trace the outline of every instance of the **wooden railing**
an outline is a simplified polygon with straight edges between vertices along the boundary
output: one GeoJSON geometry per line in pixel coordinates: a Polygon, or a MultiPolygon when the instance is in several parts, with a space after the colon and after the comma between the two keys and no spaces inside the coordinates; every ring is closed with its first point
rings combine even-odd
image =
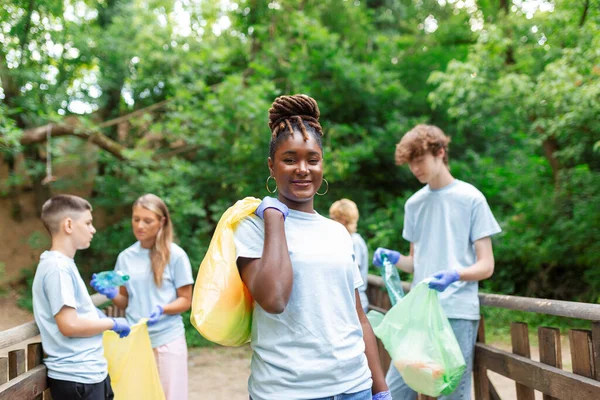
{"type": "MultiPolygon", "coordinates": [[[[517,400],[534,400],[534,389],[544,393],[544,400],[565,399],[587,400],[600,399],[600,305],[490,294],[479,294],[480,304],[484,306],[532,312],[591,321],[591,330],[572,329],[568,331],[573,372],[563,371],[560,332],[557,328],[542,327],[538,329],[540,362],[531,360],[528,329],[527,324],[516,322],[511,323],[512,353],[485,344],[485,326],[483,318],[480,323],[477,342],[475,346],[474,376],[475,400],[496,400],[501,399],[487,376],[488,369],[515,381],[517,400]]],[[[42,364],[43,352],[40,342],[24,344],[39,336],[39,330],[34,321],[0,332],[0,350],[15,347],[19,348],[8,352],[8,357],[0,357],[0,400],[13,400],[46,399],[50,398],[47,388],[46,367],[42,364]]],[[[371,308],[384,312],[389,309],[391,305],[381,277],[370,275],[368,293],[371,308]]],[[[386,371],[392,360],[378,340],[380,358],[386,371]]],[[[124,311],[113,306],[104,309],[108,316],[124,316],[124,311]]],[[[95,294],[91,297],[97,307],[109,301],[103,295],[95,294]]],[[[410,288],[404,282],[407,293],[410,288]]],[[[421,395],[421,399],[429,398],[421,395]]]]}
{"type": "MultiPolygon", "coordinates": [[[[590,321],[590,330],[572,329],[568,331],[573,373],[562,369],[562,355],[559,329],[550,327],[538,327],[540,362],[531,360],[528,325],[517,321],[511,324],[512,353],[485,344],[485,321],[481,318],[475,352],[473,378],[476,400],[500,400],[500,397],[491,383],[487,374],[488,369],[515,381],[517,400],[534,400],[534,390],[542,392],[544,400],[564,399],[589,400],[600,399],[600,304],[592,304],[482,293],[478,295],[482,306],[531,312],[590,321]]],[[[379,276],[370,275],[368,293],[371,308],[383,312],[390,308],[390,302],[382,280],[379,276]]],[[[380,357],[385,371],[389,368],[390,358],[382,344],[378,341],[380,357]]],[[[404,283],[405,292],[410,288],[404,283]]],[[[420,395],[423,400],[429,397],[420,395]]]]}
{"type": "MultiPolygon", "coordinates": [[[[0,400],[12,400],[49,399],[50,395],[47,389],[47,368],[42,364],[43,350],[40,342],[26,343],[39,335],[39,330],[36,323],[32,321],[0,333],[0,350],[4,351],[9,348],[18,347],[17,349],[9,351],[7,357],[0,357],[0,400]]],[[[109,317],[124,316],[124,311],[110,305],[104,310],[109,317]]],[[[104,295],[96,294],[91,297],[95,305],[99,306],[109,301],[104,295]]]]}

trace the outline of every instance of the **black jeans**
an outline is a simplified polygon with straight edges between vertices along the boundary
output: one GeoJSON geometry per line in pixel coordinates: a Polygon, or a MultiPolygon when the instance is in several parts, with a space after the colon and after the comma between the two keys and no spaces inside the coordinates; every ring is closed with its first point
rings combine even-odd
{"type": "Polygon", "coordinates": [[[101,382],[93,384],[86,384],[69,381],[58,380],[50,378],[48,378],[48,384],[53,400],[74,400],[78,399],[85,400],[110,400],[114,399],[114,394],[111,385],[109,376],[107,376],[105,380],[101,382]]]}

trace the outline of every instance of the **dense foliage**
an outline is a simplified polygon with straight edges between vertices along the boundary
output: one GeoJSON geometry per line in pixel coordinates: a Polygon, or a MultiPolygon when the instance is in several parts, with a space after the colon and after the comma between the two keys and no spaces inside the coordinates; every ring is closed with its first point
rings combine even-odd
{"type": "Polygon", "coordinates": [[[388,245],[406,251],[409,245],[401,239],[404,201],[420,186],[407,169],[394,166],[393,151],[402,134],[419,122],[435,123],[451,135],[451,173],[482,189],[505,232],[494,239],[497,273],[482,286],[489,291],[597,302],[600,289],[600,46],[598,1],[557,1],[347,0],[195,0],[48,0],[40,2],[13,0],[0,6],[0,155],[12,173],[1,186],[3,196],[15,196],[25,185],[39,189],[40,197],[75,188],[90,175],[94,178],[91,202],[107,214],[110,224],[95,237],[92,249],[81,254],[81,263],[94,270],[111,269],[118,253],[132,242],[128,209],[135,198],[148,191],[163,197],[171,208],[179,242],[189,252],[193,265],[199,265],[221,213],[234,201],[245,196],[264,197],[269,135],[266,118],[271,101],[279,94],[306,93],[319,100],[325,132],[325,176],[331,186],[328,195],[316,199],[317,210],[326,214],[330,203],[344,196],[356,201],[362,213],[359,228],[371,248],[388,245]],[[33,139],[36,128],[52,123],[54,165],[71,164],[79,173],[43,186],[45,156],[43,139],[33,139]],[[92,151],[81,138],[96,144],[92,151]],[[130,113],[150,106],[149,112],[130,113]],[[24,168],[17,162],[24,155],[24,168]]]}

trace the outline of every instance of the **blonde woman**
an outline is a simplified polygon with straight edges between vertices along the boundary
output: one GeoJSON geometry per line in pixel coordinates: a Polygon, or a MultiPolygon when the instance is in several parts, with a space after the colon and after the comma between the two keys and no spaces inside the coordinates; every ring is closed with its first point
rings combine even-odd
{"type": "Polygon", "coordinates": [[[145,194],[136,200],[133,206],[132,225],[137,242],[119,254],[115,269],[129,275],[130,279],[120,288],[100,288],[92,278],[91,286],[99,292],[110,298],[118,307],[126,310],[126,318],[131,325],[143,318],[148,318],[148,329],[157,364],[161,382],[167,400],[186,400],[188,395],[187,349],[181,313],[189,309],[191,304],[193,278],[189,259],[185,251],[173,242],[173,227],[167,206],[160,198],[152,194],[145,194]]]}
{"type": "Polygon", "coordinates": [[[364,284],[358,288],[361,304],[365,313],[367,312],[369,303],[366,292],[368,283],[367,283],[369,263],[368,248],[363,238],[357,232],[357,224],[359,217],[359,212],[357,206],[353,201],[344,198],[333,203],[330,208],[329,213],[331,219],[342,224],[348,231],[352,237],[355,261],[358,266],[364,284]]]}

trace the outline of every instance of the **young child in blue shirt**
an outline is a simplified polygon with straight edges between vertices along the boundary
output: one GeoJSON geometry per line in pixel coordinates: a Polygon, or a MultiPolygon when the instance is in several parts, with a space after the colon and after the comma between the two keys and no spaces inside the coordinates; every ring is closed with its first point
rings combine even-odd
{"type": "MultiPolygon", "coordinates": [[[[426,278],[432,277],[428,287],[439,291],[440,302],[453,329],[467,364],[467,368],[457,389],[451,395],[438,397],[442,400],[471,399],[471,376],[473,365],[473,353],[479,318],[478,281],[489,278],[494,272],[494,260],[491,237],[501,231],[491,211],[483,194],[472,185],[454,178],[448,169],[448,146],[450,139],[438,127],[429,125],[418,125],[403,136],[396,149],[395,156],[397,165],[408,164],[411,171],[424,186],[405,203],[403,238],[410,242],[410,255],[402,255],[397,251],[378,247],[373,258],[373,263],[380,267],[382,263],[382,255],[386,254],[391,262],[405,272],[414,273],[413,286],[426,278]]],[[[394,400],[416,399],[416,393],[405,384],[397,370],[391,365],[386,378],[394,400]]]]}
{"type": "Polygon", "coordinates": [[[129,323],[135,324],[142,318],[148,318],[148,330],[156,361],[162,387],[167,400],[186,400],[188,396],[188,355],[183,322],[180,314],[190,308],[191,304],[193,279],[190,261],[184,250],[173,242],[173,228],[169,211],[163,200],[152,194],[146,194],[134,201],[132,220],[133,233],[138,241],[120,253],[114,270],[130,276],[129,280],[120,288],[105,288],[98,286],[94,275],[91,285],[99,292],[110,298],[118,307],[126,310],[126,317],[129,323]]]}
{"type": "Polygon", "coordinates": [[[88,201],[76,196],[66,195],[59,195],[51,198],[42,207],[41,219],[52,238],[52,248],[41,255],[32,286],[34,318],[40,331],[44,351],[47,355],[44,361],[48,371],[48,384],[54,400],[66,400],[75,399],[98,400],[112,399],[113,395],[108,374],[107,362],[103,355],[102,333],[107,330],[112,330],[124,337],[131,331],[127,322],[124,318],[108,318],[95,307],[73,259],[77,250],[88,248],[95,232],[92,222],[92,208],[88,201]]]}

